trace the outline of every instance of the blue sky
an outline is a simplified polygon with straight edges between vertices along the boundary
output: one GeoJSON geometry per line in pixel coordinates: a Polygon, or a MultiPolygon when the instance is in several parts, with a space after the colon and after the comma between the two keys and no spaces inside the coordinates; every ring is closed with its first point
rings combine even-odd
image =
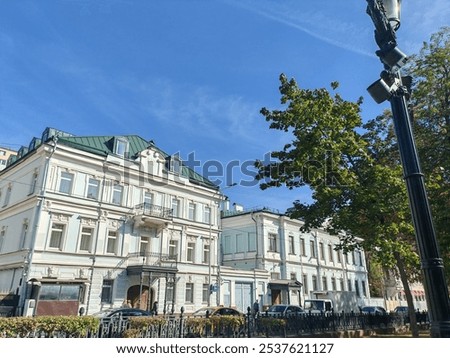
{"type": "MultiPolygon", "coordinates": [[[[366,0],[106,0],[0,1],[0,145],[16,149],[50,126],[78,135],[106,135],[137,134],[148,140],[153,139],[159,147],[169,153],[179,153],[184,160],[193,154],[200,163],[197,169],[200,173],[207,167],[213,173],[218,162],[230,175],[212,177],[223,182],[222,187],[234,182],[243,184],[224,190],[232,202],[238,202],[246,207],[267,206],[284,211],[296,199],[309,202],[308,190],[270,189],[262,192],[256,183],[250,184],[251,162],[272,150],[279,149],[290,140],[286,134],[271,130],[259,112],[263,106],[271,109],[280,108],[278,86],[280,73],[295,78],[302,88],[328,87],[332,81],[340,81],[339,91],[345,99],[355,101],[362,95],[365,99],[362,116],[367,121],[389,107],[387,103],[376,105],[366,92],[366,87],[378,78],[382,65],[374,54],[377,48],[373,36],[373,24],[366,12],[366,0]]],[[[402,24],[398,32],[399,47],[407,54],[417,53],[424,41],[450,20],[450,5],[448,0],[405,0],[402,7],[402,24]]]]}

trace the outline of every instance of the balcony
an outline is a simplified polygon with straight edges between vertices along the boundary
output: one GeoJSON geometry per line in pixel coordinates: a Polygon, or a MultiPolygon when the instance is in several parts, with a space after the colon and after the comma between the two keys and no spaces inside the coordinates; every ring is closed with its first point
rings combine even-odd
{"type": "Polygon", "coordinates": [[[171,221],[172,217],[172,209],[148,203],[141,203],[134,208],[134,215],[133,219],[138,226],[157,226],[165,224],[171,221]]]}
{"type": "Polygon", "coordinates": [[[144,272],[165,273],[173,273],[177,272],[177,257],[172,255],[150,252],[138,252],[134,253],[130,253],[128,256],[128,261],[127,270],[128,274],[139,274],[144,272]]]}

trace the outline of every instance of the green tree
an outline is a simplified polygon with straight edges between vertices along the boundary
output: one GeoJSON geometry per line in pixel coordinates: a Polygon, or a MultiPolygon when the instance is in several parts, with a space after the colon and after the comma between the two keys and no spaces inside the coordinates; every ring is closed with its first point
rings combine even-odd
{"type": "MultiPolygon", "coordinates": [[[[413,280],[418,272],[418,256],[415,249],[414,232],[411,222],[405,184],[402,178],[402,170],[397,154],[391,156],[395,143],[388,115],[384,115],[364,125],[360,115],[361,98],[356,102],[345,101],[338,93],[331,94],[325,89],[308,90],[299,88],[295,80],[280,75],[281,103],[286,107],[282,110],[269,110],[264,107],[261,111],[272,128],[292,133],[292,141],[284,146],[281,150],[272,152],[272,162],[266,163],[259,161],[255,163],[258,170],[257,179],[262,180],[261,188],[285,186],[291,189],[307,185],[312,190],[312,203],[295,202],[288,212],[290,217],[304,220],[304,231],[326,224],[327,231],[341,237],[341,248],[348,252],[361,244],[372,258],[386,268],[396,267],[404,286],[408,304],[412,307],[413,303],[408,281],[413,280]],[[356,236],[364,238],[362,242],[355,240],[356,236]]],[[[336,91],[338,83],[331,83],[332,90],[336,91]]],[[[416,330],[413,335],[419,335],[416,330]]]]}
{"type": "Polygon", "coordinates": [[[432,35],[429,43],[425,42],[419,54],[412,57],[408,71],[413,79],[413,94],[411,100],[411,105],[413,112],[414,123],[413,127],[421,161],[422,170],[426,176],[427,188],[437,236],[446,271],[446,277],[450,286],[450,228],[448,224],[450,220],[450,213],[448,209],[450,205],[450,27],[444,27],[438,32],[432,35]]]}

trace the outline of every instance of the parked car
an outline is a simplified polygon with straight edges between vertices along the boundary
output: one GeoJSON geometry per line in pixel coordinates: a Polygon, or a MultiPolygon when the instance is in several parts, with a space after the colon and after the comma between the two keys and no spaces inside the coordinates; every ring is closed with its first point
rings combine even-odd
{"type": "Polygon", "coordinates": [[[112,318],[113,317],[121,317],[125,318],[132,317],[138,317],[149,316],[153,315],[149,312],[144,310],[133,308],[118,308],[120,309],[115,309],[111,311],[104,314],[104,317],[112,318]]]}
{"type": "Polygon", "coordinates": [[[306,314],[302,307],[296,305],[280,304],[276,304],[269,307],[270,308],[266,311],[266,315],[270,317],[298,317],[303,315],[306,314]]]}
{"type": "Polygon", "coordinates": [[[208,311],[210,317],[211,316],[223,316],[227,315],[238,316],[243,316],[244,314],[236,309],[228,307],[205,307],[198,310],[193,313],[193,316],[200,317],[206,317],[208,311]]]}
{"type": "Polygon", "coordinates": [[[365,306],[361,308],[361,313],[366,314],[385,314],[387,313],[385,309],[383,307],[379,306],[365,306]]]}
{"type": "Polygon", "coordinates": [[[408,315],[408,306],[398,306],[394,309],[394,313],[400,314],[403,315],[408,315]]]}

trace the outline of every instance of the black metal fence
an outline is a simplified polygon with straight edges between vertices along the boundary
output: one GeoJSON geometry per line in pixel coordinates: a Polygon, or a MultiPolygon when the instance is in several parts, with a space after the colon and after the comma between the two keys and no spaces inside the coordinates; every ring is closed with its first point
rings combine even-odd
{"type": "MultiPolygon", "coordinates": [[[[160,319],[157,323],[153,323],[146,326],[142,326],[138,329],[133,328],[131,320],[119,317],[102,319],[98,332],[90,332],[88,336],[94,338],[136,337],[143,338],[178,338],[201,337],[221,337],[225,338],[244,337],[295,337],[320,335],[326,333],[332,334],[339,332],[362,330],[367,331],[381,329],[389,329],[396,331],[407,329],[409,317],[399,314],[382,314],[340,313],[327,315],[321,314],[309,314],[288,318],[260,316],[256,317],[250,314],[245,315],[241,320],[239,326],[220,319],[203,318],[200,322],[197,318],[181,314],[169,316],[160,319]]],[[[427,313],[417,313],[417,319],[420,324],[428,324],[427,313]]]]}

